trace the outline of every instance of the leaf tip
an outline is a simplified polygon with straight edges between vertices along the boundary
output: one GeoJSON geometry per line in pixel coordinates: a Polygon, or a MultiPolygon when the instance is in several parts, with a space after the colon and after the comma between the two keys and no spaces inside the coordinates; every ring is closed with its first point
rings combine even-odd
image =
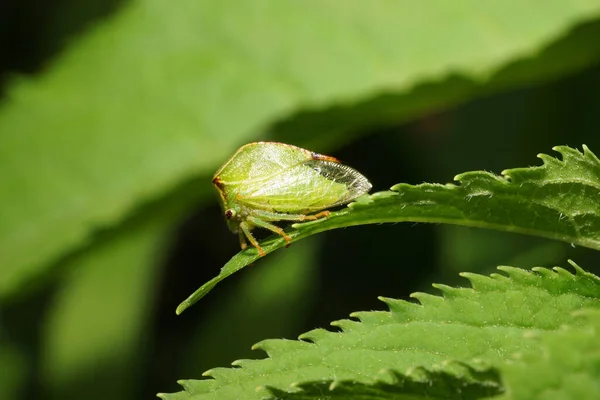
{"type": "Polygon", "coordinates": [[[427,380],[427,372],[423,367],[419,366],[412,366],[407,369],[404,375],[405,375],[413,380],[418,381],[423,381],[427,380]]]}
{"type": "MultiPolygon", "coordinates": [[[[409,308],[416,307],[421,307],[421,305],[415,302],[413,302],[402,300],[383,297],[379,297],[379,299],[386,304],[391,313],[401,313],[409,308]]],[[[409,296],[413,298],[414,293],[409,296]]]]}
{"type": "Polygon", "coordinates": [[[178,305],[178,306],[175,311],[176,315],[181,315],[181,313],[187,309],[189,307],[186,301],[185,301],[178,305]]]}
{"type": "MultiPolygon", "coordinates": [[[[201,374],[201,376],[206,377],[213,377],[214,369],[210,369],[206,371],[201,374]]],[[[178,383],[182,384],[179,382],[178,382],[178,383]]]]}
{"type": "Polygon", "coordinates": [[[329,385],[328,387],[329,391],[332,391],[339,387],[342,382],[338,380],[333,380],[329,385]]]}
{"type": "Polygon", "coordinates": [[[432,284],[432,288],[433,287],[441,292],[444,297],[449,297],[455,294],[459,291],[459,289],[443,284],[439,284],[436,283],[432,284]]]}
{"type": "Polygon", "coordinates": [[[353,208],[357,206],[365,205],[369,204],[374,203],[374,201],[368,193],[366,193],[356,198],[350,203],[346,207],[353,208]]]}
{"type": "Polygon", "coordinates": [[[568,263],[575,269],[576,273],[576,275],[584,275],[586,274],[585,270],[578,265],[574,260],[570,259],[567,259],[568,263]]]}
{"type": "Polygon", "coordinates": [[[241,367],[246,360],[242,359],[238,359],[231,362],[231,366],[236,367],[241,367]]]}
{"type": "Polygon", "coordinates": [[[330,334],[334,333],[322,328],[318,328],[304,333],[298,336],[298,339],[302,341],[306,341],[310,342],[315,343],[329,334],[330,334]]]}
{"type": "Polygon", "coordinates": [[[268,338],[267,340],[263,340],[256,343],[251,346],[251,350],[256,351],[254,350],[259,350],[266,351],[267,347],[268,347],[267,342],[268,344],[268,338]]]}
{"type": "Polygon", "coordinates": [[[427,293],[421,292],[415,292],[411,294],[410,293],[410,297],[415,299],[423,306],[430,305],[434,305],[432,306],[438,305],[445,300],[444,299],[443,297],[427,293]]]}

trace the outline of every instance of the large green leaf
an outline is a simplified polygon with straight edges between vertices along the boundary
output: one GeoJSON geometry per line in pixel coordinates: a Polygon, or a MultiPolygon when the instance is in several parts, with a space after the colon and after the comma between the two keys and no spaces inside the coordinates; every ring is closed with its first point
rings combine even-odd
{"type": "Polygon", "coordinates": [[[484,368],[477,369],[463,364],[457,366],[466,370],[462,374],[476,377],[476,382],[471,382],[460,379],[454,374],[443,371],[432,371],[422,368],[414,368],[407,377],[392,371],[382,371],[371,384],[353,381],[346,381],[333,383],[325,381],[305,383],[298,385],[299,391],[292,392],[275,388],[268,388],[277,400],[320,400],[325,392],[328,399],[361,400],[404,399],[408,400],[437,398],[444,399],[452,398],[469,399],[492,398],[500,400],[520,399],[527,400],[541,399],[580,400],[596,400],[600,395],[600,348],[597,342],[600,325],[600,311],[596,309],[579,312],[590,318],[589,324],[576,327],[569,326],[549,331],[526,331],[522,339],[540,341],[538,347],[516,355],[496,369],[484,368]],[[502,396],[495,396],[498,392],[497,383],[501,381],[504,387],[502,396]]]}
{"type": "MultiPolygon", "coordinates": [[[[535,352],[540,348],[539,343],[524,338],[524,333],[556,331],[564,325],[578,326],[582,324],[572,313],[586,307],[600,309],[600,278],[585,272],[576,266],[576,276],[561,268],[554,269],[536,268],[531,272],[509,267],[498,267],[507,275],[493,274],[489,277],[468,273],[462,274],[472,283],[472,288],[453,288],[442,285],[434,285],[443,293],[443,297],[420,293],[412,294],[421,304],[383,298],[390,308],[390,312],[363,312],[351,314],[356,320],[343,320],[332,323],[343,332],[334,332],[318,329],[301,335],[301,341],[265,340],[254,347],[266,351],[269,358],[262,360],[237,360],[234,369],[216,368],[202,374],[214,379],[180,381],[186,391],[171,395],[160,395],[165,399],[264,399],[268,391],[265,386],[292,393],[298,392],[297,385],[324,382],[323,387],[334,392],[346,382],[371,386],[371,391],[380,391],[379,381],[391,381],[380,376],[382,370],[405,377],[401,380],[395,379],[396,385],[404,386],[403,380],[447,385],[446,398],[452,398],[460,393],[460,385],[448,383],[440,374],[449,374],[467,384],[474,384],[474,394],[481,396],[483,389],[477,382],[488,387],[488,394],[502,392],[503,386],[490,372],[482,375],[470,368],[464,368],[462,363],[471,363],[475,359],[490,366],[497,367],[516,353],[535,352]],[[414,369],[419,367],[434,371],[433,375],[424,375],[414,369]]],[[[422,384],[419,393],[423,399],[430,391],[428,385],[422,384]]]]}
{"type": "Polygon", "coordinates": [[[183,1],[136,0],[125,6],[118,15],[101,23],[79,40],[40,77],[15,83],[0,110],[0,164],[4,172],[0,179],[0,253],[4,257],[0,275],[0,295],[6,296],[30,276],[93,239],[96,229],[114,226],[141,203],[170,194],[175,186],[193,177],[209,174],[240,144],[256,137],[256,131],[292,111],[362,103],[360,119],[349,110],[327,121],[349,121],[342,126],[355,129],[380,121],[399,122],[431,109],[497,90],[540,81],[582,68],[600,58],[600,51],[593,41],[585,40],[598,28],[596,23],[568,34],[574,25],[598,18],[600,6],[596,0],[483,4],[475,0],[457,3],[440,0],[420,3],[379,0],[371,3],[328,1],[183,1]]]}
{"type": "Polygon", "coordinates": [[[282,390],[274,387],[268,388],[272,395],[269,399],[284,400],[322,400],[325,393],[327,400],[380,400],[391,399],[396,400],[439,399],[479,399],[489,397],[499,393],[499,377],[496,371],[484,368],[478,369],[456,363],[454,373],[443,371],[432,371],[422,368],[415,368],[403,375],[391,370],[382,370],[375,378],[373,382],[365,383],[358,381],[321,381],[305,383],[296,385],[297,391],[282,390]],[[466,375],[477,377],[476,381],[468,382],[461,378],[466,375]],[[457,370],[462,373],[456,374],[457,370]]]}
{"type": "MultiPolygon", "coordinates": [[[[539,156],[544,162],[543,166],[505,170],[502,177],[488,172],[478,171],[461,174],[455,178],[461,185],[422,184],[416,186],[405,184],[396,185],[389,191],[362,197],[342,210],[331,214],[329,218],[306,223],[295,224],[287,232],[292,242],[323,231],[356,225],[398,222],[416,222],[447,223],[521,233],[555,239],[600,250],[600,203],[597,198],[600,187],[600,161],[585,145],[583,153],[565,146],[554,147],[563,157],[563,161],[543,154],[539,156]]],[[[204,296],[222,280],[259,258],[256,248],[249,248],[233,257],[221,270],[218,276],[203,285],[178,306],[177,313],[181,313],[204,296]]],[[[280,236],[275,235],[261,244],[266,254],[289,244],[280,236]]]]}
{"type": "Polygon", "coordinates": [[[580,310],[577,315],[586,319],[582,326],[574,327],[567,326],[556,331],[542,332],[528,332],[528,339],[538,341],[539,349],[518,354],[515,358],[501,365],[500,369],[507,387],[506,394],[498,398],[504,400],[514,399],[533,400],[537,399],[586,400],[594,400],[600,398],[600,347],[598,340],[600,333],[600,310],[596,309],[580,310]]]}

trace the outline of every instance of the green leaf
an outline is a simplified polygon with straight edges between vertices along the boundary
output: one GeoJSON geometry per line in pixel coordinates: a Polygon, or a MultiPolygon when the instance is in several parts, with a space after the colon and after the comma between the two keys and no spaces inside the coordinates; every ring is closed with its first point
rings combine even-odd
{"type": "Polygon", "coordinates": [[[583,310],[577,314],[586,320],[582,326],[576,328],[568,326],[555,331],[533,333],[528,335],[530,340],[538,341],[539,349],[520,354],[518,358],[502,364],[500,368],[507,390],[506,394],[498,398],[503,400],[516,399],[530,400],[541,399],[559,399],[596,400],[600,395],[600,348],[598,341],[600,334],[600,312],[597,308],[593,310],[583,310]]]}
{"type": "MultiPolygon", "coordinates": [[[[442,292],[443,297],[420,293],[412,294],[421,304],[383,298],[391,312],[359,312],[351,315],[357,320],[343,320],[332,323],[343,332],[334,332],[318,329],[301,335],[301,341],[269,340],[258,343],[254,348],[264,350],[270,358],[262,360],[239,360],[233,363],[240,368],[230,369],[216,368],[202,374],[214,379],[180,381],[185,391],[173,395],[161,394],[165,400],[182,399],[254,399],[265,398],[265,386],[296,394],[298,385],[313,385],[325,382],[334,393],[337,387],[345,388],[350,381],[376,391],[382,379],[379,375],[381,370],[392,371],[405,378],[386,381],[397,386],[405,385],[403,379],[413,381],[414,387],[419,382],[443,382],[441,374],[449,374],[466,383],[472,383],[477,394],[486,384],[493,393],[499,393],[503,388],[500,381],[492,379],[493,371],[481,374],[485,367],[472,370],[480,363],[494,368],[514,354],[533,351],[541,347],[534,341],[524,339],[524,333],[554,331],[565,325],[578,326],[582,323],[571,313],[586,307],[600,309],[600,279],[573,264],[576,270],[575,275],[561,268],[552,269],[538,268],[531,272],[509,267],[498,267],[507,275],[493,274],[489,277],[468,273],[462,274],[472,283],[472,288],[453,288],[442,285],[434,285],[442,292]],[[417,367],[433,372],[431,376],[415,373],[417,367]],[[465,369],[463,362],[472,367],[465,369]]],[[[421,397],[429,391],[422,385],[421,397]]]]}
{"type": "Polygon", "coordinates": [[[468,366],[457,364],[458,368],[464,369],[466,375],[477,377],[475,382],[466,382],[455,374],[442,371],[431,371],[421,368],[415,368],[405,376],[389,370],[382,370],[375,379],[373,383],[367,384],[355,381],[329,382],[312,382],[295,386],[300,391],[292,392],[271,387],[267,388],[275,400],[320,400],[326,392],[328,400],[342,399],[347,400],[371,400],[392,399],[396,400],[435,399],[479,399],[498,394],[500,380],[496,372],[488,369],[478,370],[468,366]]]}
{"type": "MultiPolygon", "coordinates": [[[[5,172],[0,178],[0,253],[4,257],[0,275],[0,296],[5,297],[19,289],[22,283],[59,259],[95,241],[94,231],[119,224],[140,204],[173,194],[174,188],[193,177],[208,176],[238,145],[256,138],[256,132],[295,111],[343,105],[345,111],[327,120],[334,126],[342,120],[345,132],[380,123],[398,123],[427,111],[498,90],[539,82],[581,69],[600,59],[600,51],[593,40],[599,24],[594,23],[572,30],[576,25],[597,20],[600,10],[598,1],[556,2],[549,5],[513,1],[483,6],[480,1],[411,3],[380,0],[372,3],[327,1],[279,2],[268,1],[240,2],[182,0],[175,5],[165,0],[139,0],[128,3],[119,14],[99,24],[79,39],[38,78],[17,80],[8,90],[8,99],[0,108],[0,164],[5,172]],[[356,103],[367,118],[349,118],[356,103]]],[[[208,194],[209,181],[197,190],[208,194]]],[[[304,134],[297,143],[311,139],[304,134]]]]}
{"type": "MultiPolygon", "coordinates": [[[[481,171],[469,172],[455,176],[460,185],[423,184],[419,185],[399,184],[392,187],[390,191],[377,193],[359,199],[342,210],[332,213],[329,218],[306,223],[292,225],[293,229],[285,230],[293,242],[323,231],[357,225],[399,222],[417,222],[444,223],[493,229],[526,234],[555,239],[600,250],[600,203],[597,198],[600,191],[600,160],[584,145],[584,153],[565,146],[554,147],[563,157],[562,161],[543,154],[539,155],[545,164],[538,167],[510,169],[503,172],[503,177],[481,171]]],[[[206,283],[179,305],[176,311],[179,314],[204,296],[222,280],[259,258],[255,249],[247,249],[234,256],[221,270],[219,275],[206,283]]],[[[265,252],[269,253],[288,244],[281,236],[272,236],[261,244],[265,252]]]]}

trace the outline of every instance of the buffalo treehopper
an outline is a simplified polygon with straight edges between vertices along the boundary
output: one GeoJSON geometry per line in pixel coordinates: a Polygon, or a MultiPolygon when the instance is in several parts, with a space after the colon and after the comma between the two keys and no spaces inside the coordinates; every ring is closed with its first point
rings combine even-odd
{"type": "Polygon", "coordinates": [[[278,221],[307,221],[329,216],[327,209],[348,203],[371,189],[372,185],[364,176],[354,169],[340,163],[336,158],[320,154],[291,145],[277,142],[254,142],[242,146],[216,173],[212,181],[218,192],[227,223],[231,231],[238,234],[242,250],[247,247],[246,238],[258,251],[260,256],[265,256],[264,252],[250,231],[256,227],[264,228],[282,236],[289,245],[291,238],[280,228],[272,223],[278,221]]]}

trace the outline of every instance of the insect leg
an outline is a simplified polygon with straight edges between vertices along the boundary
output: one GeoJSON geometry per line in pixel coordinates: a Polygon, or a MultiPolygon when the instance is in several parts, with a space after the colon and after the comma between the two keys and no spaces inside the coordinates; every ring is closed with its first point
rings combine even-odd
{"type": "Polygon", "coordinates": [[[253,213],[258,217],[264,221],[302,221],[315,220],[323,217],[327,217],[330,213],[328,210],[322,211],[316,214],[311,215],[301,214],[293,214],[273,212],[262,210],[254,210],[253,213]]]}
{"type": "Polygon", "coordinates": [[[245,235],[243,231],[241,229],[238,233],[240,245],[241,249],[243,250],[247,247],[247,243],[245,239],[245,235]]]}
{"type": "Polygon", "coordinates": [[[305,215],[305,218],[302,220],[315,220],[321,218],[327,217],[330,215],[330,211],[326,210],[324,211],[322,211],[316,214],[310,215],[305,215]]]}
{"type": "Polygon", "coordinates": [[[282,229],[277,226],[265,221],[262,219],[251,216],[249,216],[248,221],[252,224],[269,230],[275,233],[280,235],[285,239],[287,244],[289,245],[291,243],[291,239],[282,229]]]}
{"type": "MultiPolygon", "coordinates": [[[[266,254],[259,244],[258,243],[252,234],[246,222],[240,222],[239,226],[241,230],[250,243],[258,250],[259,254],[261,257],[265,255],[266,254]]],[[[244,249],[246,244],[244,239],[242,249],[244,249]]],[[[241,243],[243,239],[240,233],[240,241],[241,243]]]]}

